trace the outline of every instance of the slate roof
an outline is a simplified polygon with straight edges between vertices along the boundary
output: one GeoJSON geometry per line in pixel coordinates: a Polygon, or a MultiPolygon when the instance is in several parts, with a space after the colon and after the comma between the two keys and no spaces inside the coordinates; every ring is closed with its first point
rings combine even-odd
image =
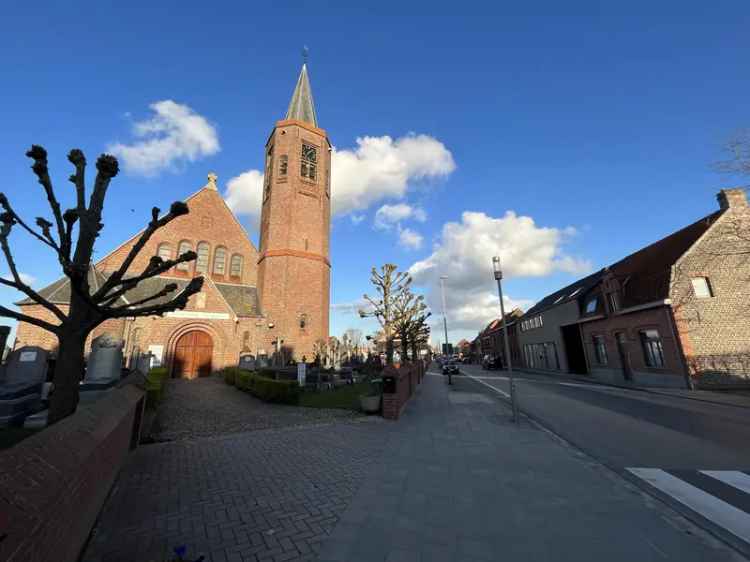
{"type": "Polygon", "coordinates": [[[309,123],[317,128],[317,121],[311,88],[308,76],[306,64],[303,64],[302,68],[291,99],[285,119],[294,119],[309,123]]]}
{"type": "MultiPolygon", "coordinates": [[[[160,291],[169,283],[174,283],[178,286],[177,291],[144,304],[149,305],[163,304],[182,291],[189,281],[188,279],[161,277],[154,277],[145,280],[129,291],[115,304],[122,305],[138,301],[160,291]]],[[[237,316],[260,316],[256,287],[215,283],[217,288],[237,316]]],[[[70,285],[68,277],[63,277],[37,292],[44,298],[55,304],[69,304],[70,296],[70,285]]],[[[92,288],[101,286],[108,277],[92,267],[89,272],[89,283],[92,288]]],[[[33,300],[28,298],[16,303],[20,306],[36,304],[33,300]]]]}
{"type": "Polygon", "coordinates": [[[671,268],[684,253],[701,237],[724,211],[717,211],[630,255],[610,266],[609,271],[621,284],[621,306],[625,308],[669,298],[669,286],[671,275],[671,268]]]}
{"type": "Polygon", "coordinates": [[[237,316],[259,316],[260,312],[257,288],[244,285],[238,285],[214,283],[237,316]]]}
{"type": "Polygon", "coordinates": [[[590,291],[595,288],[606,274],[610,274],[621,283],[620,304],[622,309],[669,298],[670,269],[677,261],[710,227],[724,211],[717,211],[632,254],[613,264],[573,283],[545,297],[526,312],[525,316],[531,316],[554,306],[561,305],[574,299],[582,302],[590,291]]]}

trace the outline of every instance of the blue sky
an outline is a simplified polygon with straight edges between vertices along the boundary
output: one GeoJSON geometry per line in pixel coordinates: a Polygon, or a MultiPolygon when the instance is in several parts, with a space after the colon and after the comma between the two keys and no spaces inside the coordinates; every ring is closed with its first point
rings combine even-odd
{"type": "MultiPolygon", "coordinates": [[[[186,2],[6,3],[0,53],[3,99],[0,156],[5,194],[30,218],[48,212],[23,153],[32,142],[46,145],[59,192],[71,193],[66,152],[77,145],[92,159],[116,143],[131,147],[170,135],[174,114],[163,117],[161,130],[146,137],[133,136],[136,123],[156,124],[154,103],[169,100],[212,129],[167,141],[165,165],[122,173],[109,192],[99,256],[145,224],[151,205],[165,206],[204,185],[207,171],[217,171],[222,192],[235,177],[237,188],[253,189],[252,170],[262,170],[263,145],[275,121],[284,115],[301,64],[300,47],[310,46],[309,69],[319,122],[328,132],[342,163],[333,186],[341,202],[332,230],[332,334],[363,323],[351,312],[368,286],[369,267],[389,261],[411,270],[437,312],[436,277],[446,274],[452,339],[473,334],[496,312],[489,258],[499,252],[507,266],[509,303],[527,305],[590,270],[599,268],[716,209],[715,191],[738,180],[714,174],[710,164],[721,158],[721,144],[738,128],[750,126],[750,32],[750,3],[737,1],[707,2],[640,2],[428,3],[278,2],[252,3],[186,2]]],[[[20,269],[35,278],[37,288],[59,276],[55,261],[32,241],[13,234],[20,269]]],[[[239,202],[240,218],[254,234],[251,197],[239,202]]],[[[0,291],[0,302],[12,302],[17,296],[0,291]]]]}

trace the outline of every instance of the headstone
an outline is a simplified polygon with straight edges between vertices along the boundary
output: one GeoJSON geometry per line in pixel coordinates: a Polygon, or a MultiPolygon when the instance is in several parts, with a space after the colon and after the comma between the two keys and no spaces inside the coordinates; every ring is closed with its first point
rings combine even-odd
{"type": "Polygon", "coordinates": [[[140,373],[145,376],[150,370],[152,365],[152,361],[153,357],[151,353],[143,353],[139,355],[136,366],[136,370],[140,373]]]}
{"type": "Polygon", "coordinates": [[[0,349],[3,354],[3,358],[4,360],[7,340],[10,332],[10,326],[0,326],[0,349]]]}
{"type": "Polygon", "coordinates": [[[95,395],[88,394],[94,391],[103,391],[115,386],[120,379],[122,366],[123,342],[110,334],[103,334],[93,339],[85,376],[79,387],[82,400],[87,400],[95,395]]]}
{"type": "Polygon", "coordinates": [[[254,356],[250,354],[247,354],[240,356],[239,363],[238,367],[243,370],[254,371],[256,370],[256,360],[254,356]]]}
{"type": "Polygon", "coordinates": [[[306,364],[302,362],[297,364],[297,378],[299,386],[305,386],[306,382],[306,364]]]}
{"type": "Polygon", "coordinates": [[[91,352],[89,356],[84,383],[108,383],[114,380],[119,380],[121,374],[123,350],[123,342],[119,339],[109,334],[102,334],[92,341],[91,352]]]}
{"type": "Polygon", "coordinates": [[[40,408],[42,385],[46,380],[48,365],[48,352],[40,347],[25,346],[9,354],[7,365],[0,383],[0,426],[22,419],[40,408]]]}

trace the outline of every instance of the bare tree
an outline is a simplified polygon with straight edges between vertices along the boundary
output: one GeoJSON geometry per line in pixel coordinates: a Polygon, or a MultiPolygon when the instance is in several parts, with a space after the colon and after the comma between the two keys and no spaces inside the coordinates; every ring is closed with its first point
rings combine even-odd
{"type": "Polygon", "coordinates": [[[364,298],[371,306],[370,312],[362,309],[358,311],[361,317],[375,316],[383,329],[386,346],[386,362],[392,365],[394,349],[393,345],[395,321],[397,320],[397,312],[395,306],[397,300],[403,292],[408,290],[411,283],[411,277],[405,272],[397,272],[398,267],[393,264],[384,264],[379,272],[374,266],[371,271],[371,281],[377,292],[377,296],[372,298],[365,294],[364,298]]]}
{"type": "Polygon", "coordinates": [[[190,296],[200,291],[203,283],[203,277],[195,277],[175,296],[166,302],[153,304],[178,290],[178,284],[171,283],[152,295],[127,303],[120,298],[141,282],[165,272],[178,264],[195,260],[196,253],[187,252],[172,260],[166,260],[154,255],[142,272],[126,277],[132,263],[155,232],[176,218],[190,212],[185,202],[173,202],[168,213],[160,216],[160,209],[153,207],[149,222],[119,268],[99,287],[89,287],[89,278],[95,241],[104,226],[101,221],[106,193],[111,180],[119,171],[118,161],[111,155],[101,155],[96,162],[97,173],[87,206],[85,182],[86,158],[80,149],[72,149],[67,157],[76,169],[69,179],[74,184],[76,192],[76,205],[62,212],[49,175],[46,149],[35,145],[26,153],[34,162],[32,169],[42,186],[50,206],[53,222],[41,217],[36,218],[36,229],[25,222],[12,207],[5,194],[0,193],[0,245],[13,279],[0,279],[0,284],[15,288],[52,315],[55,320],[47,321],[0,306],[0,315],[40,327],[56,335],[59,345],[53,380],[54,388],[50,398],[49,422],[53,423],[73,413],[78,403],[78,385],[84,369],[84,350],[87,336],[106,319],[159,315],[185,307],[190,296]],[[70,301],[66,311],[41,296],[21,279],[9,243],[9,237],[14,226],[18,226],[53,251],[71,287],[70,301]]]}
{"type": "MultiPolygon", "coordinates": [[[[408,352],[412,338],[417,336],[418,327],[425,324],[426,319],[432,314],[427,309],[423,296],[415,294],[407,287],[397,295],[394,300],[394,307],[395,313],[394,328],[400,339],[402,360],[405,361],[408,356],[408,352]]],[[[417,360],[415,353],[413,359],[417,360]]]]}
{"type": "Polygon", "coordinates": [[[750,177],[750,128],[737,131],[727,142],[724,147],[724,151],[728,159],[717,162],[714,166],[717,171],[723,173],[750,177]]]}

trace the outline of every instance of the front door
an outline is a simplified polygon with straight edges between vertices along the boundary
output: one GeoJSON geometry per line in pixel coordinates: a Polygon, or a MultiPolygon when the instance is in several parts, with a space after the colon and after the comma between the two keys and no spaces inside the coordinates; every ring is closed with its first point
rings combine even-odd
{"type": "Polygon", "coordinates": [[[213,345],[211,337],[207,333],[196,330],[183,334],[178,340],[175,347],[173,369],[173,376],[178,377],[193,378],[210,375],[213,345]]]}
{"type": "Polygon", "coordinates": [[[618,352],[623,373],[624,378],[629,381],[632,380],[632,374],[626,349],[626,338],[624,332],[619,332],[615,334],[618,352]]]}

